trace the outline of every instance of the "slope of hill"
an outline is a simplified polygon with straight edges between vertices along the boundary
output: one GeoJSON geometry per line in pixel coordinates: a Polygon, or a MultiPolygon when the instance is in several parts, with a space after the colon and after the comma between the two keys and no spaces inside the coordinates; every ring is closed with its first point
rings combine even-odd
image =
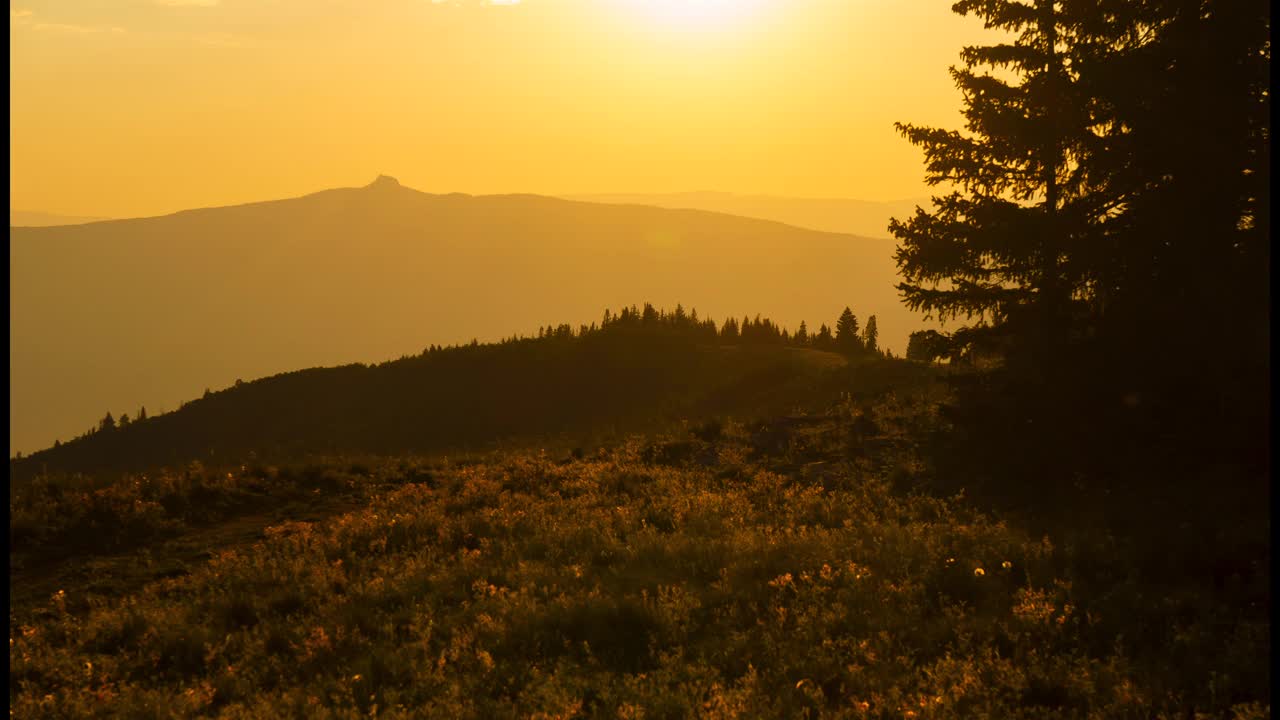
{"type": "Polygon", "coordinates": [[[600,329],[574,333],[565,326],[547,337],[443,349],[375,366],[355,365],[297,371],[241,384],[187,403],[175,412],[101,430],[10,463],[11,488],[39,473],[134,471],[184,465],[194,460],[237,463],[252,458],[262,461],[341,453],[392,453],[487,449],[519,439],[553,439],[565,432],[582,441],[667,422],[737,411],[781,411],[821,386],[828,371],[845,365],[845,358],[832,353],[775,344],[721,344],[709,325],[657,314],[647,323],[632,311],[626,320],[612,321],[600,329]]]}
{"type": "Polygon", "coordinates": [[[832,323],[846,304],[860,317],[878,315],[881,345],[902,352],[908,333],[923,324],[898,301],[892,242],[795,228],[783,224],[698,211],[584,203],[527,195],[480,196],[424,194],[385,178],[369,186],[325,191],[300,198],[66,227],[11,228],[10,449],[29,452],[83,432],[108,410],[118,415],[145,405],[152,415],[211,389],[302,367],[330,366],[419,353],[426,345],[500,339],[553,320],[579,324],[597,320],[585,308],[619,307],[642,298],[670,307],[680,301],[715,319],[768,309],[775,320],[793,329],[802,321],[832,323]]]}
{"type": "Polygon", "coordinates": [[[928,206],[928,197],[885,202],[838,198],[800,198],[701,191],[691,192],[648,194],[600,194],[566,195],[566,199],[601,203],[642,205],[669,208],[696,209],[782,222],[800,227],[879,238],[887,238],[889,219],[893,217],[904,218],[913,214],[917,205],[928,206]]]}
{"type": "Polygon", "coordinates": [[[64,215],[34,211],[14,210],[10,209],[10,227],[37,227],[71,225],[77,225],[109,219],[101,217],[76,216],[64,215]]]}
{"type": "Polygon", "coordinates": [[[848,400],[864,373],[845,374],[846,386],[798,425],[732,423],[600,446],[578,458],[526,449],[467,457],[335,458],[307,465],[196,466],[123,478],[55,478],[11,499],[10,700],[15,717],[311,717],[1174,718],[1270,718],[1269,562],[1196,530],[1171,529],[1159,542],[1136,547],[1087,522],[1069,535],[1041,533],[977,511],[968,497],[938,498],[919,491],[932,474],[921,439],[940,426],[926,366],[895,360],[862,367],[910,370],[886,391],[848,400]],[[1172,556],[1184,572],[1174,582],[1151,567],[1172,556]],[[1222,583],[1222,557],[1238,570],[1222,583]]]}

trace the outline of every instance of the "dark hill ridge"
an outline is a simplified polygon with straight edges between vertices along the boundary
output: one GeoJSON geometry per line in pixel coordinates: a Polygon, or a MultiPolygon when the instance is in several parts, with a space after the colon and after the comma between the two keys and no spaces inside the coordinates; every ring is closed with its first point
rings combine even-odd
{"type": "Polygon", "coordinates": [[[694,419],[732,411],[778,410],[820,387],[831,370],[845,365],[844,359],[831,353],[778,345],[721,345],[710,327],[612,323],[601,330],[439,350],[374,366],[360,364],[296,371],[241,384],[188,403],[175,412],[100,431],[11,463],[10,482],[21,483],[39,473],[135,471],[185,464],[193,460],[240,463],[250,458],[288,460],[315,454],[350,453],[388,454],[488,448],[499,442],[553,437],[562,432],[585,438],[632,430],[678,418],[694,419]]]}
{"type": "Polygon", "coordinates": [[[327,190],[297,198],[66,227],[10,228],[11,292],[11,450],[28,452],[80,434],[107,411],[134,414],[142,404],[153,414],[212,389],[301,367],[334,366],[417,353],[426,345],[500,339],[551,322],[588,323],[599,318],[588,308],[617,307],[644,297],[663,307],[683,303],[721,321],[727,313],[766,313],[788,328],[832,322],[847,304],[862,318],[877,314],[882,345],[902,352],[907,334],[922,323],[897,300],[893,242],[806,230],[772,222],[699,211],[586,203],[529,195],[432,195],[383,179],[364,187],[327,190]]]}

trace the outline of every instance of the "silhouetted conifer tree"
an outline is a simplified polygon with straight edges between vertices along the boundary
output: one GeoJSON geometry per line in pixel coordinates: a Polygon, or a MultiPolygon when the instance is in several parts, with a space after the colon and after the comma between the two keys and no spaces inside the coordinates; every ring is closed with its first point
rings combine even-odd
{"type": "Polygon", "coordinates": [[[875,315],[870,315],[867,320],[866,326],[863,333],[863,345],[866,350],[873,353],[878,352],[878,329],[875,315]]]}
{"type": "Polygon", "coordinates": [[[862,349],[862,343],[859,333],[859,326],[856,317],[852,312],[850,308],[846,307],[837,321],[835,339],[835,343],[841,352],[848,354],[856,353],[862,349]]]}
{"type": "MultiPolygon", "coordinates": [[[[1014,447],[999,469],[1013,479],[1044,469],[1045,484],[1069,492],[1089,476],[1101,478],[1128,456],[1130,478],[1145,476],[1153,458],[1172,458],[1160,483],[1224,452],[1241,458],[1246,445],[1258,468],[1268,464],[1264,443],[1269,342],[1269,6],[1259,0],[1169,0],[1070,2],[1059,0],[959,0],[953,10],[977,17],[1009,40],[964,49],[953,76],[963,95],[965,126],[960,132],[899,123],[898,129],[925,153],[927,182],[955,188],[909,218],[891,220],[904,300],[910,308],[965,324],[951,334],[949,357],[974,359],[986,348],[999,349],[1003,362],[956,401],[953,417],[974,445],[1014,447]],[[1206,328],[1209,338],[1184,332],[1187,325],[1206,328]]],[[[1000,493],[1024,489],[1039,502],[1050,496],[1043,489],[1008,485],[1000,493]]],[[[975,455],[975,468],[991,466],[975,455]]]]}
{"type": "Polygon", "coordinates": [[[834,346],[835,342],[830,327],[823,323],[820,327],[819,332],[815,335],[813,344],[816,348],[824,350],[831,350],[834,346]]]}
{"type": "Polygon", "coordinates": [[[1069,201],[1084,197],[1087,177],[1069,177],[1070,161],[1078,161],[1084,151],[1080,134],[1088,108],[1062,61],[1059,15],[1052,0],[1036,0],[1035,5],[1009,0],[962,0],[953,7],[961,14],[976,14],[990,26],[1014,33],[1012,44],[966,47],[962,53],[963,67],[951,71],[965,98],[966,133],[897,123],[898,130],[925,151],[928,183],[954,182],[960,189],[946,196],[933,198],[933,212],[918,209],[907,221],[891,220],[889,231],[902,242],[896,256],[904,281],[898,285],[908,306],[945,319],[962,316],[990,320],[998,326],[1034,303],[1039,304],[1039,316],[1023,330],[1039,328],[1042,336],[1056,328],[1066,301],[1085,278],[1077,274],[1070,279],[1064,274],[1063,247],[1080,239],[1067,237],[1087,231],[1087,219],[1073,210],[1068,215],[1080,225],[1068,231],[1060,216],[1065,189],[1069,201]],[[1014,73],[1018,82],[1009,82],[979,69],[1002,68],[1014,73]]]}
{"type": "Polygon", "coordinates": [[[1154,1],[1092,10],[1071,44],[1072,55],[1105,120],[1114,128],[1088,160],[1091,176],[1105,180],[1111,209],[1102,241],[1085,247],[1072,259],[1095,272],[1089,295],[1103,341],[1126,349],[1110,355],[1133,360],[1130,372],[1142,378],[1159,371],[1175,387],[1188,372],[1205,377],[1253,372],[1260,382],[1269,349],[1270,185],[1270,6],[1260,0],[1154,1]],[[1154,369],[1145,361],[1155,351],[1164,359],[1154,369]],[[1201,328],[1203,332],[1185,333],[1188,325],[1201,328]]]}

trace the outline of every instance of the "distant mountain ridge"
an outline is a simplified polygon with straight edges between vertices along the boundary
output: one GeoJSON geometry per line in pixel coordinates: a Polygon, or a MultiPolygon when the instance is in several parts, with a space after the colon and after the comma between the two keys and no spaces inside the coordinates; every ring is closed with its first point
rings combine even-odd
{"type": "Polygon", "coordinates": [[[658,194],[627,193],[564,195],[566,199],[600,203],[645,205],[658,207],[696,209],[782,222],[799,227],[879,238],[889,238],[888,225],[891,217],[904,218],[913,214],[917,205],[928,207],[929,199],[924,197],[889,201],[871,201],[843,198],[809,198],[743,194],[709,191],[696,191],[658,194]]]}
{"type": "Polygon", "coordinates": [[[300,368],[375,361],[419,352],[428,345],[495,340],[551,322],[590,323],[603,309],[648,301],[671,308],[679,301],[708,317],[762,313],[794,330],[801,320],[832,324],[846,304],[861,318],[877,314],[882,345],[902,353],[908,333],[924,324],[898,302],[892,241],[813,231],[773,222],[699,211],[578,202],[535,195],[436,195],[419,192],[386,177],[364,187],[325,190],[297,198],[178,212],[170,215],[57,227],[11,227],[10,449],[28,452],[80,434],[108,412],[133,414],[143,404],[152,415],[212,389],[300,368]]]}
{"type": "Polygon", "coordinates": [[[16,210],[10,209],[10,227],[38,227],[82,224],[110,219],[103,217],[75,216],[33,211],[16,210]]]}

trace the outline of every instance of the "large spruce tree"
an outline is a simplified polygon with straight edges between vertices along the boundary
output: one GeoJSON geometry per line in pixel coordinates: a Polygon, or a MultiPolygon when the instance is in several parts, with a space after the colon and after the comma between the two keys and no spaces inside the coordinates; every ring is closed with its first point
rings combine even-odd
{"type": "Polygon", "coordinates": [[[1040,488],[1054,485],[1068,494],[1088,480],[1111,491],[1130,484],[1135,502],[1149,498],[1152,483],[1194,485],[1189,508],[1213,482],[1214,465],[1229,457],[1239,478],[1269,463],[1265,441],[1269,321],[1269,5],[1259,0],[960,0],[952,9],[981,19],[997,36],[992,44],[962,49],[962,64],[951,72],[963,96],[964,127],[958,131],[898,124],[906,138],[925,152],[927,182],[948,190],[909,218],[892,220],[889,231],[899,240],[900,291],[909,307],[946,320],[964,320],[948,341],[953,353],[995,343],[1005,351],[1005,368],[970,381],[952,414],[974,452],[974,465],[953,471],[956,478],[988,472],[987,448],[1007,447],[1000,493],[1008,495],[1015,478],[1038,478],[1027,499],[1050,499],[1040,488]]]}
{"type": "Polygon", "coordinates": [[[1082,261],[1095,269],[1097,306],[1108,343],[1126,343],[1136,352],[1159,348],[1173,360],[1190,357],[1194,365],[1229,358],[1241,359],[1265,355],[1268,322],[1270,101],[1269,88],[1269,4],[1261,0],[1168,0],[1131,3],[1111,2],[1084,4],[1077,10],[1079,29],[1074,56],[1097,113],[1118,129],[1094,152],[1093,173],[1104,179],[1117,203],[1103,241],[1082,261]]]}
{"type": "Polygon", "coordinates": [[[904,281],[898,286],[908,306],[940,318],[976,321],[975,331],[959,333],[966,343],[1010,335],[1021,347],[1049,347],[1055,354],[1036,354],[1038,362],[1054,357],[1059,344],[1098,332],[1131,357],[1167,350],[1183,355],[1240,341],[1256,356],[1266,344],[1269,243],[1269,5],[1261,0],[960,0],[952,10],[981,18],[1004,41],[962,49],[962,66],[950,70],[963,95],[966,122],[963,131],[897,125],[908,140],[924,149],[928,182],[951,190],[909,218],[891,220],[890,231],[900,242],[897,259],[904,281]],[[1189,321],[1205,331],[1177,334],[1189,321]]]}
{"type": "MultiPolygon", "coordinates": [[[[1070,301],[1088,289],[1087,274],[1068,260],[1073,247],[1084,244],[1109,205],[1089,180],[1090,108],[1061,49],[1067,40],[1060,11],[1052,1],[964,0],[953,5],[954,12],[981,17],[988,28],[1002,30],[1009,41],[962,49],[963,66],[950,71],[964,98],[965,131],[954,131],[899,123],[897,127],[909,141],[925,150],[928,184],[951,186],[951,193],[933,198],[933,211],[919,209],[912,218],[891,221],[890,232],[902,242],[896,256],[904,281],[898,286],[908,306],[942,319],[976,319],[979,327],[1006,330],[1012,328],[1041,336],[1060,334],[1070,301]]],[[[968,333],[976,340],[990,333],[968,333]]]]}

